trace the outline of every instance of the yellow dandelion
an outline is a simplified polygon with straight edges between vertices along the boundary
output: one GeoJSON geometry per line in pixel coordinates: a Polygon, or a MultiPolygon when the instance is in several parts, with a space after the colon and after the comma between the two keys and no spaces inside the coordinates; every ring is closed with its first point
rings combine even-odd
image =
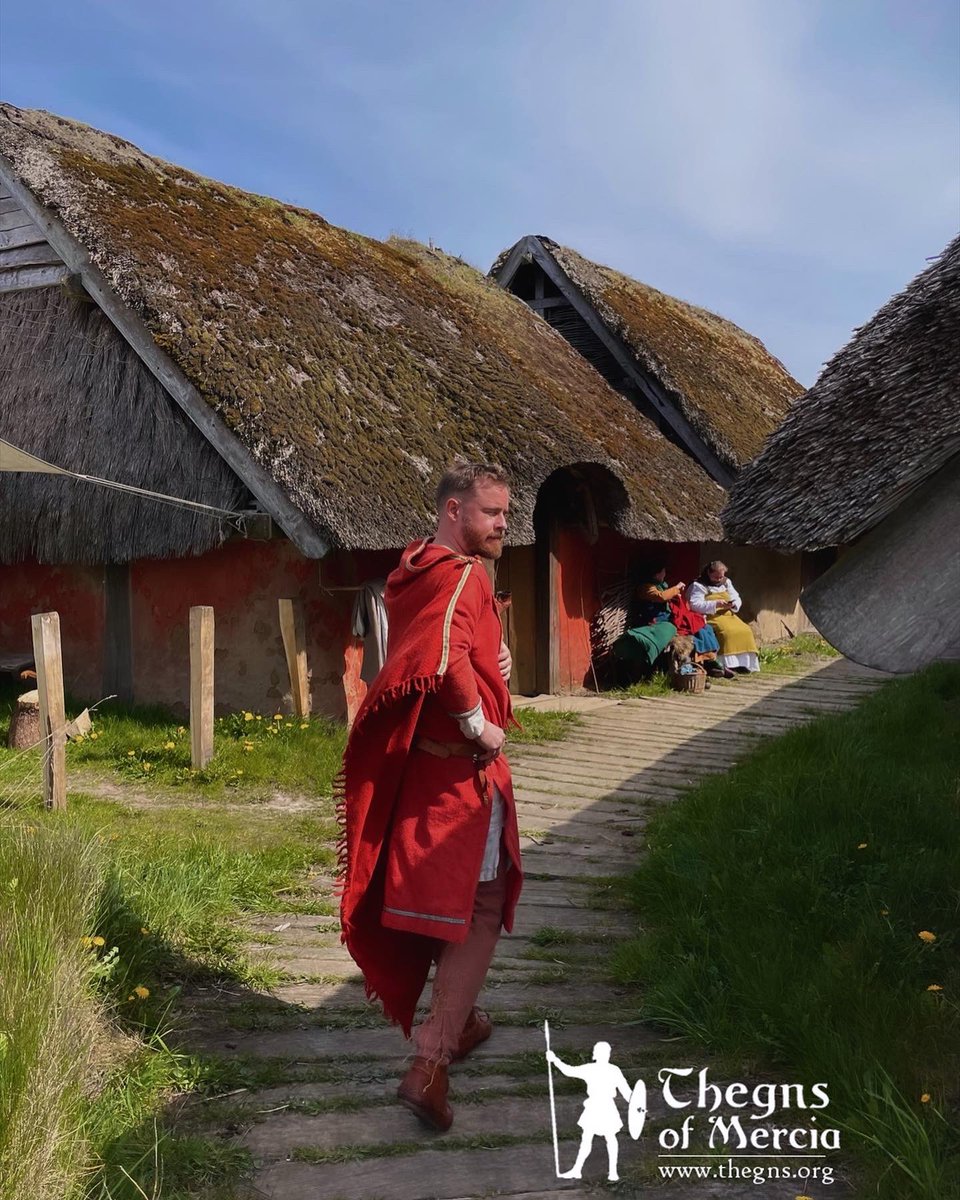
{"type": "Polygon", "coordinates": [[[149,936],[151,932],[149,928],[145,927],[141,927],[140,931],[141,935],[145,936],[149,936]]]}
{"type": "Polygon", "coordinates": [[[795,1197],[795,1200],[812,1200],[812,1197],[805,1195],[799,1195],[795,1197]]]}
{"type": "Polygon", "coordinates": [[[925,989],[929,992],[941,992],[943,989],[941,985],[937,984],[931,984],[925,989]]]}
{"type": "Polygon", "coordinates": [[[299,728],[302,730],[306,729],[310,726],[305,722],[300,724],[299,728]]]}
{"type": "Polygon", "coordinates": [[[145,762],[141,765],[143,765],[143,771],[148,771],[152,770],[152,764],[149,762],[145,762]]]}
{"type": "Polygon", "coordinates": [[[175,742],[171,741],[167,741],[164,745],[164,750],[171,750],[176,749],[175,742]]]}
{"type": "Polygon", "coordinates": [[[182,726],[179,726],[176,731],[178,735],[182,735],[186,733],[186,728],[182,726]]]}
{"type": "Polygon", "coordinates": [[[918,937],[924,942],[929,944],[935,941],[937,935],[927,930],[923,930],[918,932],[918,937]]]}
{"type": "Polygon", "coordinates": [[[129,750],[127,753],[127,757],[135,757],[137,753],[133,750],[129,750]]]}
{"type": "Polygon", "coordinates": [[[32,826],[25,826],[23,831],[27,834],[36,834],[38,827],[30,825],[32,826]]]}
{"type": "Polygon", "coordinates": [[[76,736],[74,740],[79,743],[85,740],[85,735],[81,733],[76,736]]]}
{"type": "Polygon", "coordinates": [[[103,947],[105,944],[105,940],[102,936],[96,935],[98,936],[93,936],[90,940],[92,945],[96,947],[103,947]]]}
{"type": "Polygon", "coordinates": [[[99,732],[90,732],[89,736],[91,740],[97,740],[100,736],[99,732]]]}
{"type": "Polygon", "coordinates": [[[151,991],[146,987],[141,985],[134,988],[132,993],[129,999],[138,999],[143,1000],[149,997],[151,991]]]}
{"type": "Polygon", "coordinates": [[[251,712],[244,712],[244,720],[249,722],[254,720],[254,714],[251,712]]]}
{"type": "Polygon", "coordinates": [[[930,1094],[925,1092],[920,1097],[920,1103],[925,1104],[929,1103],[931,1099],[930,1094]]]}
{"type": "Polygon", "coordinates": [[[250,744],[244,745],[244,752],[251,752],[254,750],[254,746],[250,744]]]}
{"type": "Polygon", "coordinates": [[[245,773],[244,772],[243,769],[239,769],[236,771],[236,775],[241,776],[245,773]]]}
{"type": "Polygon", "coordinates": [[[261,721],[263,719],[261,714],[257,714],[255,718],[257,721],[261,721]]]}
{"type": "Polygon", "coordinates": [[[858,843],[857,849],[860,850],[867,848],[868,844],[869,843],[863,842],[859,844],[858,843]]]}
{"type": "Polygon", "coordinates": [[[885,917],[890,915],[889,914],[889,910],[885,909],[881,909],[880,911],[880,915],[885,917]]]}
{"type": "Polygon", "coordinates": [[[80,938],[81,947],[88,948],[92,947],[93,943],[92,937],[88,936],[84,936],[80,938]]]}
{"type": "Polygon", "coordinates": [[[111,841],[115,841],[119,840],[121,835],[117,832],[110,833],[109,840],[111,841]]]}
{"type": "Polygon", "coordinates": [[[282,721],[283,719],[283,715],[278,713],[274,715],[272,719],[275,721],[282,721]]]}

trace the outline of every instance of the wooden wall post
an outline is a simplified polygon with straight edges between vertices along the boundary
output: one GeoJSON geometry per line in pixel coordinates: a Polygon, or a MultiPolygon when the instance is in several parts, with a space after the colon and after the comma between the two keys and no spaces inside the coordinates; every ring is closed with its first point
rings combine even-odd
{"type": "Polygon", "coordinates": [[[45,747],[43,792],[45,806],[49,809],[66,809],[65,730],[66,726],[59,614],[54,612],[33,615],[31,620],[40,709],[40,731],[45,747]]]}
{"type": "Polygon", "coordinates": [[[310,716],[311,705],[306,644],[305,621],[302,603],[297,599],[279,599],[279,615],[281,631],[291,686],[291,690],[295,715],[301,719],[310,716]]]}
{"type": "Polygon", "coordinates": [[[190,608],[190,713],[191,763],[196,770],[205,766],[213,756],[214,700],[214,609],[207,606],[195,606],[190,608]]]}

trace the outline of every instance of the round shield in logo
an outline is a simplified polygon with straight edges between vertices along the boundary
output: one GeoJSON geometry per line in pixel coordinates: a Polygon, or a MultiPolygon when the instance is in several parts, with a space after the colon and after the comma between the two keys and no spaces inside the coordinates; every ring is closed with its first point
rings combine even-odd
{"type": "Polygon", "coordinates": [[[633,1089],[628,1106],[628,1130],[632,1139],[637,1140],[641,1135],[645,1122],[647,1111],[647,1092],[645,1082],[640,1078],[633,1089]]]}

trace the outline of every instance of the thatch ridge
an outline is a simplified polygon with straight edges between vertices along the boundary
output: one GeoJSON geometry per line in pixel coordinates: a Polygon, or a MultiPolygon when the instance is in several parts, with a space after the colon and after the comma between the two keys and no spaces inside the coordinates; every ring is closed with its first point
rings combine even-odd
{"type": "MultiPolygon", "coordinates": [[[[640,370],[658,382],[694,429],[728,469],[736,472],[758,453],[765,439],[778,427],[803,388],[757,338],[722,316],[667,294],[607,266],[595,262],[544,235],[536,237],[612,332],[632,353],[640,370]]],[[[490,272],[494,275],[510,255],[512,247],[500,255],[490,272]]]]}
{"type": "Polygon", "coordinates": [[[960,452],[960,238],[956,237],[930,266],[881,308],[828,363],[814,387],[807,392],[755,462],[741,474],[723,515],[726,529],[733,539],[790,549],[812,549],[847,544],[875,525],[907,495],[960,452]]]}
{"type": "MultiPolygon", "coordinates": [[[[48,462],[87,474],[234,511],[252,507],[248,491],[157,382],[97,306],[71,298],[57,287],[0,295],[0,437],[48,462]]],[[[0,562],[117,563],[133,559],[198,554],[220,545],[230,533],[229,525],[212,517],[56,475],[0,472],[0,562]]]]}
{"type": "Polygon", "coordinates": [[[530,543],[537,488],[555,469],[577,462],[599,462],[621,479],[632,503],[616,520],[621,532],[638,537],[683,540],[716,536],[722,492],[525,306],[462,262],[413,243],[381,243],[331,225],[313,213],[222,185],[151,157],[125,142],[61,118],[0,105],[0,151],[40,202],[52,209],[195,387],[317,528],[342,548],[397,547],[432,527],[432,490],[442,469],[456,453],[501,461],[516,477],[513,540],[530,543]]]}

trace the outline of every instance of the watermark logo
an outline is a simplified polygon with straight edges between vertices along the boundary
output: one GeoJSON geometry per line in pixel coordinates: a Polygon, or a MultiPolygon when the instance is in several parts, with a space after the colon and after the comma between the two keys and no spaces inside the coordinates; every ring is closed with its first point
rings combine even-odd
{"type": "Polygon", "coordinates": [[[661,1178],[750,1180],[758,1184],[771,1180],[817,1181],[826,1186],[833,1184],[833,1168],[825,1162],[829,1153],[840,1149],[840,1132],[823,1118],[829,1105],[828,1084],[718,1083],[711,1081],[708,1068],[682,1066],[660,1068],[655,1086],[640,1078],[632,1084],[612,1059],[612,1046],[604,1040],[594,1044],[591,1061],[578,1064],[562,1060],[550,1047],[549,1024],[545,1022],[546,1055],[556,1176],[562,1179],[580,1179],[597,1137],[602,1139],[606,1149],[609,1181],[618,1181],[619,1137],[625,1124],[630,1137],[639,1141],[647,1123],[650,1104],[656,1103],[658,1126],[656,1140],[661,1178]],[[553,1071],[583,1081],[587,1090],[578,1124],[582,1133],[574,1166],[561,1171],[553,1071]]]}

